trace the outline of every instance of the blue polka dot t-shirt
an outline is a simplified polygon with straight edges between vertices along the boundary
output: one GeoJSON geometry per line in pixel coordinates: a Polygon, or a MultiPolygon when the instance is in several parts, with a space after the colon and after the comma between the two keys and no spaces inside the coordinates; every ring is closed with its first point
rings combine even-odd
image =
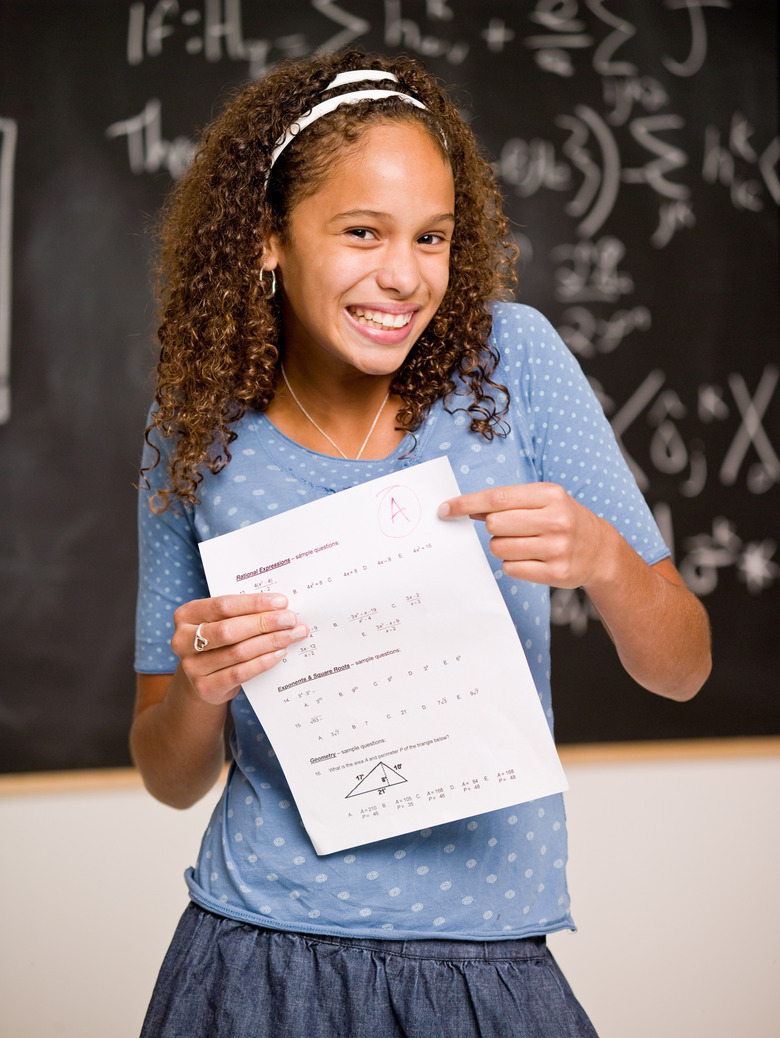
{"type": "MultiPolygon", "coordinates": [[[[306,932],[395,939],[441,937],[479,940],[524,937],[573,926],[565,873],[567,854],[563,799],[558,795],[329,855],[318,856],[311,845],[271,745],[243,693],[233,700],[232,766],[193,867],[185,874],[191,898],[209,911],[266,927],[306,932]]],[[[316,453],[283,436],[266,416],[252,411],[236,424],[231,463],[217,475],[204,474],[197,507],[152,514],[147,499],[165,478],[168,442],[159,442],[163,460],[150,474],[151,487],[139,499],[140,573],[137,619],[136,669],[143,673],[171,673],[178,663],[170,648],[174,610],[185,601],[208,596],[197,543],[326,495],[446,454],[464,494],[488,487],[539,481],[558,483],[580,502],[611,523],[649,565],[669,554],[598,403],[578,365],[547,320],[531,308],[516,304],[495,304],[491,341],[502,357],[494,378],[510,392],[509,435],[488,440],[472,432],[458,396],[435,404],[421,429],[383,460],[346,460],[316,453]]],[[[519,634],[551,728],[549,588],[508,579],[488,550],[483,523],[476,527],[519,634]]],[[[147,448],[143,465],[152,464],[155,455],[147,448]]]]}

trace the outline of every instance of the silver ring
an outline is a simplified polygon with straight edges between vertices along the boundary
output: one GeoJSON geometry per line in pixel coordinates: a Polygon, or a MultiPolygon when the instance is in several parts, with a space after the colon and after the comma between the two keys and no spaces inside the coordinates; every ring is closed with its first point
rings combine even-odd
{"type": "Polygon", "coordinates": [[[194,648],[196,652],[203,652],[208,646],[208,641],[201,633],[203,625],[202,623],[197,626],[194,641],[194,648]]]}

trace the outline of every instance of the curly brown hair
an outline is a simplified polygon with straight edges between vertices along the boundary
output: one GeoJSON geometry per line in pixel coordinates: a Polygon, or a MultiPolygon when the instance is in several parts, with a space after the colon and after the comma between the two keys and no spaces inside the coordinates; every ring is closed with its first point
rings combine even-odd
{"type": "Polygon", "coordinates": [[[509,399],[506,388],[490,380],[499,358],[487,343],[492,324],[488,302],[510,297],[515,281],[513,262],[516,252],[510,241],[501,199],[489,164],[481,157],[474,135],[442,88],[417,60],[406,57],[389,58],[352,51],[282,63],[238,92],[204,132],[192,166],[172,190],[162,213],[157,279],[160,313],[156,405],[146,437],[155,429],[164,437],[177,437],[169,467],[170,489],[160,491],[153,500],[154,510],[165,510],[174,498],[194,505],[204,466],[216,473],[230,461],[229,445],[237,435],[230,427],[250,409],[265,410],[274,396],[282,335],[279,300],[267,298],[262,281],[264,244],[272,232],[284,239],[293,207],[324,183],[339,148],[359,140],[367,127],[381,121],[412,121],[427,130],[450,164],[454,180],[456,221],[451,245],[449,285],[441,305],[392,381],[391,392],[402,399],[396,425],[410,433],[419,428],[435,400],[453,395],[456,375],[466,386],[471,429],[489,439],[505,430],[502,420],[509,399]],[[391,72],[399,81],[391,87],[420,99],[427,112],[396,97],[344,105],[299,133],[270,170],[270,153],[292,123],[330,93],[323,91],[339,72],[368,68],[391,72]],[[497,407],[491,391],[503,398],[497,407]]]}

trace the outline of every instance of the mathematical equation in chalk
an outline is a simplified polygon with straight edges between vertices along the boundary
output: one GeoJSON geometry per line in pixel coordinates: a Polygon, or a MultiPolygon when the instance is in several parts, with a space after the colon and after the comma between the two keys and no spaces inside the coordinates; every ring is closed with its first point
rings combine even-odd
{"type": "MultiPolygon", "coordinates": [[[[639,74],[641,33],[635,23],[606,9],[600,0],[551,3],[547,0],[517,6],[507,22],[507,4],[473,3],[468,0],[426,0],[425,5],[408,0],[387,0],[382,4],[313,0],[299,4],[298,12],[274,19],[241,0],[148,0],[136,0],[128,5],[125,60],[132,67],[160,60],[173,51],[213,63],[223,61],[246,62],[249,78],[263,74],[272,62],[316,51],[336,51],[366,36],[380,36],[384,48],[398,48],[428,59],[443,58],[452,65],[462,64],[473,49],[492,53],[530,54],[541,71],[567,79],[581,71],[575,55],[590,55],[590,66],[600,77],[628,79],[639,74]]],[[[681,79],[695,75],[707,59],[706,6],[730,7],[728,0],[701,0],[666,5],[661,11],[663,35],[669,46],[656,56],[660,66],[681,79]]]]}
{"type": "MultiPolygon", "coordinates": [[[[154,0],[128,5],[125,60],[132,69],[154,68],[172,58],[245,64],[249,80],[259,77],[281,60],[337,50],[361,38],[384,52],[400,51],[458,66],[486,55],[505,55],[515,62],[531,61],[542,75],[573,83],[572,97],[582,92],[575,85],[589,75],[602,84],[602,105],[576,104],[556,117],[555,124],[567,137],[561,140],[510,136],[501,146],[496,170],[509,189],[526,198],[542,188],[574,192],[565,210],[578,221],[578,236],[585,239],[596,235],[614,208],[621,183],[648,185],[660,196],[659,224],[651,239],[656,248],[665,245],[677,230],[695,223],[688,186],[669,177],[689,165],[689,156],[677,139],[686,122],[678,112],[666,110],[672,102],[664,80],[688,80],[702,70],[708,57],[707,6],[731,6],[723,0],[660,6],[654,17],[659,35],[669,49],[643,48],[641,27],[595,2],[524,5],[506,19],[506,5],[468,4],[454,0],[428,0],[423,6],[401,0],[386,0],[375,8],[312,0],[294,13],[274,19],[241,0],[192,0],[188,3],[154,0]],[[644,165],[620,162],[621,150],[645,152],[644,165]],[[614,130],[627,125],[631,147],[622,149],[614,130]]],[[[736,110],[729,129],[708,124],[703,130],[706,155],[701,174],[705,181],[727,186],[735,208],[761,208],[767,191],[777,202],[777,136],[758,145],[746,116],[736,110]],[[745,160],[756,173],[746,176],[734,165],[745,160]]],[[[164,139],[161,100],[155,96],[139,111],[113,122],[105,132],[109,139],[126,138],[130,170],[137,175],[167,170],[174,179],[185,170],[194,152],[187,136],[164,139]]]]}
{"type": "Polygon", "coordinates": [[[645,468],[650,467],[667,476],[679,476],[678,492],[689,499],[699,496],[713,475],[723,487],[733,486],[740,479],[751,494],[762,495],[780,482],[780,458],[763,423],[780,381],[780,366],[767,363],[754,390],[739,373],[729,374],[726,386],[715,383],[703,383],[695,387],[693,394],[685,401],[676,390],[668,386],[666,374],[660,370],[651,371],[620,405],[597,392],[640,488],[646,492],[651,485],[645,468]],[[640,461],[625,447],[630,431],[641,419],[650,436],[643,432],[641,439],[647,450],[646,460],[640,461]],[[707,428],[720,428],[725,433],[721,456],[708,462],[705,440],[707,428]],[[690,440],[686,439],[685,428],[691,429],[690,440]]]}

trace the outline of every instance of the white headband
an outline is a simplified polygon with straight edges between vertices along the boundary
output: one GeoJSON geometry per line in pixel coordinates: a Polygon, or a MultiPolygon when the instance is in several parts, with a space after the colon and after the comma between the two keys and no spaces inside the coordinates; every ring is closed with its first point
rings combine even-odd
{"type": "MultiPolygon", "coordinates": [[[[391,90],[375,89],[348,92],[318,103],[306,114],[298,118],[277,141],[271,156],[268,175],[282,153],[298,134],[313,122],[344,104],[356,103],[365,100],[376,100],[388,97],[399,97],[423,110],[428,110],[419,100],[408,94],[391,90]]],[[[353,70],[338,74],[324,89],[323,92],[350,83],[369,80],[398,82],[397,77],[391,73],[377,70],[353,70]]]]}

